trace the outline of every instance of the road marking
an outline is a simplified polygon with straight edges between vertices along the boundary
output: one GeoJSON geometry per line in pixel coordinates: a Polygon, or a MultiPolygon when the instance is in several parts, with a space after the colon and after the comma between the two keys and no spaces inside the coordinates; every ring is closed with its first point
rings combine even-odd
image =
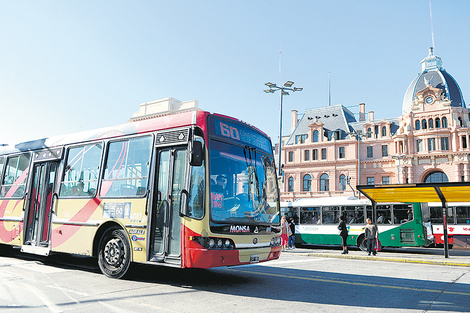
{"type": "Polygon", "coordinates": [[[283,278],[287,278],[304,280],[320,282],[333,283],[356,286],[373,287],[380,288],[401,290],[412,291],[426,292],[433,293],[440,293],[458,295],[470,296],[470,292],[463,292],[453,291],[439,290],[419,288],[386,285],[355,282],[339,280],[322,278],[318,277],[306,277],[284,274],[265,273],[227,268],[227,270],[237,272],[254,274],[256,275],[269,276],[283,278]]]}
{"type": "Polygon", "coordinates": [[[64,311],[59,307],[49,300],[49,298],[36,288],[28,284],[22,284],[25,286],[34,294],[48,307],[50,311],[56,313],[60,313],[64,311]]]}

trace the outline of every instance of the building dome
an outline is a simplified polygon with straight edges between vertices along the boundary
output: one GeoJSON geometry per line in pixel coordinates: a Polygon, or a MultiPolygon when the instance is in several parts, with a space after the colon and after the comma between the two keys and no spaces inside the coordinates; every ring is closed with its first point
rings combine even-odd
{"type": "Polygon", "coordinates": [[[451,106],[458,107],[466,107],[462,93],[459,86],[453,77],[442,68],[442,62],[441,58],[433,54],[433,48],[429,47],[429,55],[421,61],[422,66],[422,70],[409,86],[405,94],[403,102],[402,113],[405,114],[410,112],[412,103],[416,96],[416,93],[429,86],[441,89],[443,90],[445,97],[451,101],[451,106]]]}

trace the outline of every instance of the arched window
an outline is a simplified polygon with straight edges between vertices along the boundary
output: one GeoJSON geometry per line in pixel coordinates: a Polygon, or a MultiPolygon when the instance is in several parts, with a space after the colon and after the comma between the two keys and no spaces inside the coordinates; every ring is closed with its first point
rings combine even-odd
{"type": "Polygon", "coordinates": [[[320,178],[320,191],[329,191],[329,175],[327,174],[322,174],[320,178]]]}
{"type": "Polygon", "coordinates": [[[425,119],[423,119],[421,125],[422,123],[422,129],[427,129],[427,123],[425,119]]]}
{"type": "Polygon", "coordinates": [[[319,131],[317,130],[315,130],[313,134],[313,142],[318,142],[319,140],[319,131]]]}
{"type": "Polygon", "coordinates": [[[367,138],[371,138],[372,132],[371,128],[368,128],[367,133],[367,138]]]}
{"type": "Polygon", "coordinates": [[[294,180],[293,177],[289,177],[288,182],[288,192],[293,192],[294,186],[293,188],[294,184],[294,180]]]}
{"type": "Polygon", "coordinates": [[[434,123],[432,118],[431,117],[428,121],[428,123],[429,129],[435,128],[434,127],[434,123]]]}
{"type": "Polygon", "coordinates": [[[443,128],[447,128],[448,127],[447,124],[447,119],[448,118],[444,117],[442,119],[442,126],[443,128]]]}
{"type": "Polygon", "coordinates": [[[437,118],[435,120],[435,126],[436,128],[440,128],[441,126],[440,120],[441,119],[437,118]]]}
{"type": "Polygon", "coordinates": [[[415,130],[420,130],[421,127],[419,126],[421,125],[420,120],[416,120],[415,123],[415,130]]]}
{"type": "Polygon", "coordinates": [[[308,174],[303,177],[303,191],[311,191],[311,176],[308,174]]]}
{"type": "Polygon", "coordinates": [[[387,135],[387,131],[386,126],[383,126],[382,129],[382,137],[385,137],[387,135]]]}
{"type": "Polygon", "coordinates": [[[426,183],[435,183],[448,182],[448,178],[446,174],[442,172],[438,171],[436,171],[430,173],[425,176],[424,181],[426,183]]]}
{"type": "Polygon", "coordinates": [[[341,176],[340,174],[339,181],[339,190],[341,191],[345,191],[346,189],[346,177],[343,173],[341,176]]]}

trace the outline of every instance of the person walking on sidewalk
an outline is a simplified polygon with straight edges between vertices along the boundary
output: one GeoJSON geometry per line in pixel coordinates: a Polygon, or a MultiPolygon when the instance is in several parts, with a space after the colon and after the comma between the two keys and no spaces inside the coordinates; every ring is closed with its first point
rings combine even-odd
{"type": "Polygon", "coordinates": [[[290,228],[291,232],[291,235],[289,236],[288,243],[288,249],[295,249],[295,223],[293,218],[291,217],[288,224],[290,228]]]}
{"type": "Polygon", "coordinates": [[[367,218],[366,220],[367,224],[365,228],[365,238],[367,241],[367,251],[369,256],[373,253],[374,257],[377,253],[375,249],[376,239],[378,239],[378,229],[376,224],[372,224],[371,218],[367,218]]]}
{"type": "Polygon", "coordinates": [[[343,249],[342,254],[348,254],[347,243],[348,232],[344,216],[340,216],[340,224],[338,225],[339,235],[341,236],[342,242],[342,247],[343,249]]]}

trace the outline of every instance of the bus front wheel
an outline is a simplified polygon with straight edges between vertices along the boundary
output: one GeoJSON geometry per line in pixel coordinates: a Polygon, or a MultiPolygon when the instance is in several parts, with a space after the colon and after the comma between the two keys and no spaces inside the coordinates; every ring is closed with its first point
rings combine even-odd
{"type": "Polygon", "coordinates": [[[115,278],[117,279],[122,277],[126,274],[131,262],[131,257],[130,244],[126,234],[122,229],[112,228],[104,233],[100,241],[98,259],[98,264],[102,273],[111,278],[115,278]]]}
{"type": "Polygon", "coordinates": [[[359,237],[357,241],[357,245],[360,249],[362,251],[367,251],[367,240],[366,240],[364,235],[363,235],[359,237]]]}

